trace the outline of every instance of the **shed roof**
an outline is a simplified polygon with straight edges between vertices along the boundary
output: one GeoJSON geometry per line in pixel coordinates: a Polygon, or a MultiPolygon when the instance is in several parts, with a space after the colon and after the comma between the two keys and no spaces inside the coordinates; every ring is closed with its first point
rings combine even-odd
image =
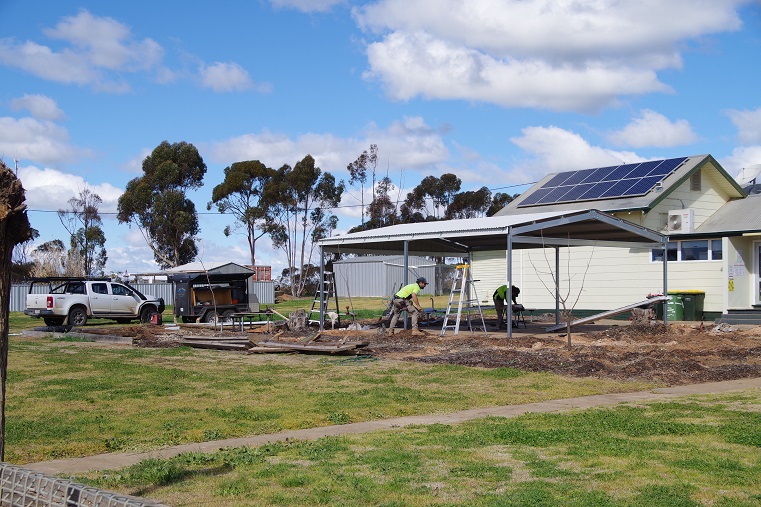
{"type": "Polygon", "coordinates": [[[406,224],[392,226],[323,239],[318,243],[325,251],[384,254],[397,254],[404,251],[406,241],[409,255],[460,256],[470,251],[506,249],[508,233],[512,237],[513,247],[517,249],[555,245],[562,246],[573,246],[604,242],[609,245],[640,246],[651,246],[662,243],[664,235],[597,210],[574,210],[565,212],[551,211],[538,213],[406,224]]]}
{"type": "Polygon", "coordinates": [[[254,271],[246,267],[230,262],[210,262],[206,263],[200,262],[193,262],[167,269],[165,273],[202,273],[230,275],[252,275],[254,271]]]}

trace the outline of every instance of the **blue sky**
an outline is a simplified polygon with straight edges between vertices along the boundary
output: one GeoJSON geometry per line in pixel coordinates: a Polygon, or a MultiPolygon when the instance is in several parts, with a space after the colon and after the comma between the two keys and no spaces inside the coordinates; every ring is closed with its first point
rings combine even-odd
{"type": "MultiPolygon", "coordinates": [[[[11,168],[18,162],[18,174],[27,192],[30,221],[42,234],[36,244],[54,239],[68,240],[55,213],[85,187],[101,196],[109,271],[155,272],[154,257],[136,228],[115,222],[116,201],[130,179],[141,175],[141,162],[161,141],[194,143],[209,168],[202,188],[192,195],[199,211],[205,212],[213,187],[222,181],[224,168],[237,161],[258,160],[275,169],[312,154],[320,168],[348,181],[346,166],[373,143],[380,149],[379,173],[390,177],[402,197],[424,177],[451,172],[463,179],[463,191],[487,186],[494,192],[518,192],[547,173],[611,164],[709,153],[733,176],[761,161],[761,4],[758,0],[520,1],[383,0],[372,2],[317,0],[134,2],[0,0],[0,69],[0,157],[11,168]]],[[[232,217],[202,214],[199,260],[246,263],[249,257],[244,236],[221,234],[232,217]]],[[[350,188],[337,212],[340,233],[359,223],[360,189],[350,188]]],[[[257,243],[257,264],[271,264],[275,274],[288,264],[265,237],[257,243]]]]}

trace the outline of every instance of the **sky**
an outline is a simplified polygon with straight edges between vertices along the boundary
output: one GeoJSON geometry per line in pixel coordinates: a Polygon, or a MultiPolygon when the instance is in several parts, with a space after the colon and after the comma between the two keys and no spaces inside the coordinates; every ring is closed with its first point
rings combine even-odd
{"type": "MultiPolygon", "coordinates": [[[[161,141],[193,143],[208,167],[203,186],[190,194],[200,214],[199,261],[249,263],[247,240],[241,232],[227,237],[221,231],[235,219],[206,210],[213,188],[224,180],[224,169],[236,161],[257,160],[274,169],[297,163],[309,153],[322,170],[348,182],[347,166],[374,143],[379,149],[378,174],[391,178],[400,200],[427,175],[457,174],[464,190],[520,193],[547,173],[648,160],[710,153],[731,176],[747,175],[761,160],[761,0],[467,0],[382,0],[370,2],[339,0],[163,1],[106,2],[93,0],[0,0],[0,159],[17,172],[25,189],[30,221],[41,234],[31,247],[55,239],[69,241],[55,211],[68,208],[68,200],[86,188],[99,195],[108,255],[107,272],[151,273],[159,270],[138,228],[116,222],[117,202],[128,181],[142,175],[141,162],[161,141]]],[[[361,188],[349,187],[337,209],[339,235],[360,223],[361,188]]],[[[271,265],[275,275],[288,265],[266,236],[257,242],[257,264],[271,265]]]]}

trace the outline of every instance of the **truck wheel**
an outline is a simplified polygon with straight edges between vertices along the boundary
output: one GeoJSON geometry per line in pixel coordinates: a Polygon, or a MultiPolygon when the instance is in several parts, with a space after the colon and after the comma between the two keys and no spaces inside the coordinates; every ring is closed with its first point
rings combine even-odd
{"type": "Polygon", "coordinates": [[[211,323],[216,324],[220,319],[219,315],[216,311],[212,310],[209,310],[205,315],[203,320],[207,323],[211,323]]]}
{"type": "Polygon", "coordinates": [[[157,313],[157,311],[155,307],[151,306],[147,306],[141,310],[140,317],[141,322],[144,323],[149,323],[152,315],[156,313],[157,313]]]}
{"type": "Polygon", "coordinates": [[[223,313],[221,318],[222,322],[228,324],[232,323],[232,317],[235,313],[235,311],[233,310],[228,310],[223,313]]]}
{"type": "Polygon", "coordinates": [[[57,317],[44,317],[43,319],[46,325],[49,326],[59,326],[63,324],[63,318],[57,317]]]}
{"type": "Polygon", "coordinates": [[[68,318],[68,323],[73,326],[84,326],[87,322],[88,318],[86,312],[82,307],[76,307],[70,310],[68,318]]]}

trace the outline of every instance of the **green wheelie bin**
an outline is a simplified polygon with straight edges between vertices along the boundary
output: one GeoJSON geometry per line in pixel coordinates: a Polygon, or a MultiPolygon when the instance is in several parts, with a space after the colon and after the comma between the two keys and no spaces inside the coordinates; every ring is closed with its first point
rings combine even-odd
{"type": "Polygon", "coordinates": [[[684,306],[681,292],[672,291],[668,291],[668,299],[666,308],[668,321],[680,321],[684,320],[684,306]]]}

